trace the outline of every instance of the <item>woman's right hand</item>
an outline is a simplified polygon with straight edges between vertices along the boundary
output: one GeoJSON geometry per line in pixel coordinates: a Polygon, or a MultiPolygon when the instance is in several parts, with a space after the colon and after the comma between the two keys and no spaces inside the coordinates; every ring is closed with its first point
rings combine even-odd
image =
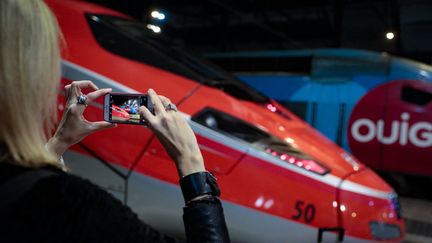
{"type": "Polygon", "coordinates": [[[180,178],[196,172],[205,171],[204,162],[195,136],[192,130],[182,115],[176,111],[172,110],[166,110],[166,107],[171,103],[169,99],[162,96],[158,96],[153,89],[149,89],[148,92],[154,107],[155,114],[152,114],[146,107],[142,106],[140,108],[140,113],[146,122],[148,126],[154,133],[176,165],[180,178]]]}
{"type": "Polygon", "coordinates": [[[73,81],[72,83],[65,86],[66,107],[61,120],[53,137],[47,142],[47,149],[60,158],[65,151],[71,146],[79,142],[87,136],[97,131],[115,127],[117,125],[104,121],[90,122],[85,119],[83,115],[86,105],[98,98],[103,96],[111,91],[111,89],[99,89],[93,82],[86,80],[82,81],[73,81]],[[92,92],[86,93],[87,97],[86,104],[77,104],[78,96],[83,95],[84,88],[92,92]]]}

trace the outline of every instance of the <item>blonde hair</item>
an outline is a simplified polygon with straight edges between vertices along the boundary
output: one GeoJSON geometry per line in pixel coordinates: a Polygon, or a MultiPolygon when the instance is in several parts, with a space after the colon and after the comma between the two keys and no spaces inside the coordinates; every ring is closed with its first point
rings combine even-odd
{"type": "Polygon", "coordinates": [[[48,133],[52,132],[57,116],[56,112],[57,100],[57,90],[60,78],[60,65],[59,28],[54,16],[42,0],[0,0],[0,126],[1,160],[10,162],[27,167],[39,167],[48,163],[57,164],[56,158],[45,149],[48,133]]]}

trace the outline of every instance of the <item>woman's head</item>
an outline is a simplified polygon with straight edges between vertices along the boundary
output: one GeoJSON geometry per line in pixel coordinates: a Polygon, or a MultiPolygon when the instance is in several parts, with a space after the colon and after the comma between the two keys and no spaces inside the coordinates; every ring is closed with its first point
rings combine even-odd
{"type": "Polygon", "coordinates": [[[46,140],[46,132],[51,130],[56,117],[57,91],[60,75],[59,30],[54,16],[42,0],[0,0],[0,128],[0,143],[3,148],[2,159],[8,159],[25,166],[34,167],[40,165],[40,162],[54,162],[54,157],[47,152],[44,147],[46,140]]]}

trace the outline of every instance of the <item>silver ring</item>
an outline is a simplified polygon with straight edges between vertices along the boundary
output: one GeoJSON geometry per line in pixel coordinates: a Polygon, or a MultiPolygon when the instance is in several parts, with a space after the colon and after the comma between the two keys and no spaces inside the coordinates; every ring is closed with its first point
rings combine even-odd
{"type": "Polygon", "coordinates": [[[87,107],[87,103],[86,102],[88,98],[86,95],[80,95],[77,99],[77,104],[79,104],[83,105],[87,107]]]}
{"type": "Polygon", "coordinates": [[[171,103],[169,104],[165,107],[165,109],[166,111],[171,110],[177,112],[178,110],[176,106],[177,105],[175,105],[171,103]]]}

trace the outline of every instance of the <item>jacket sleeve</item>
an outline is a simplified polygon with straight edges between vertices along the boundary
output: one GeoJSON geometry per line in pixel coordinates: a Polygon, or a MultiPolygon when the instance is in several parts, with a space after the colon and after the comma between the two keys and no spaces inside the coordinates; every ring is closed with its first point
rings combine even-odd
{"type": "MultiPolygon", "coordinates": [[[[68,174],[61,175],[40,180],[35,186],[16,206],[10,217],[18,222],[16,232],[22,229],[22,225],[32,225],[28,229],[29,233],[20,235],[32,235],[32,240],[37,241],[38,237],[44,242],[126,242],[131,243],[138,242],[178,242],[178,240],[162,233],[141,221],[136,213],[110,194],[87,180],[68,174]]],[[[195,202],[184,208],[184,223],[188,242],[229,242],[227,230],[220,201],[216,197],[214,200],[195,202]]],[[[9,232],[15,232],[12,228],[9,232]]],[[[14,227],[15,223],[9,226],[14,227]]]]}
{"type": "Polygon", "coordinates": [[[212,197],[209,199],[189,203],[184,209],[184,213],[183,218],[185,227],[187,242],[191,243],[212,242],[223,243],[230,242],[229,236],[225,220],[222,206],[218,198],[212,197]]]}
{"type": "MultiPolygon", "coordinates": [[[[76,220],[73,227],[82,227],[83,231],[104,242],[178,242],[178,240],[169,236],[165,235],[139,219],[137,214],[110,194],[87,180],[71,175],[67,175],[59,177],[56,181],[47,182],[51,186],[59,187],[56,191],[61,192],[57,199],[63,198],[62,202],[64,207],[61,211],[67,215],[75,215],[72,218],[76,220]]],[[[224,217],[222,206],[218,198],[210,196],[209,200],[194,201],[185,207],[183,217],[186,233],[187,242],[198,243],[212,242],[219,243],[229,242],[228,233],[224,217]]],[[[72,223],[71,218],[68,218],[68,223],[72,223]]],[[[75,242],[86,242],[79,239],[75,242]]],[[[80,236],[86,238],[86,235],[80,236]]]]}
{"type": "Polygon", "coordinates": [[[23,204],[24,210],[20,210],[24,216],[29,212],[36,214],[33,218],[38,219],[33,222],[29,222],[29,225],[34,225],[35,231],[39,233],[44,232],[43,242],[122,242],[135,243],[148,242],[161,243],[178,242],[177,240],[163,234],[140,220],[137,215],[127,206],[107,192],[89,181],[72,175],[64,175],[44,179],[39,182],[28,196],[33,203],[29,204],[27,199],[23,204]],[[43,218],[44,226],[38,221],[43,218]],[[52,240],[46,240],[46,237],[52,237],[52,240]]]}

